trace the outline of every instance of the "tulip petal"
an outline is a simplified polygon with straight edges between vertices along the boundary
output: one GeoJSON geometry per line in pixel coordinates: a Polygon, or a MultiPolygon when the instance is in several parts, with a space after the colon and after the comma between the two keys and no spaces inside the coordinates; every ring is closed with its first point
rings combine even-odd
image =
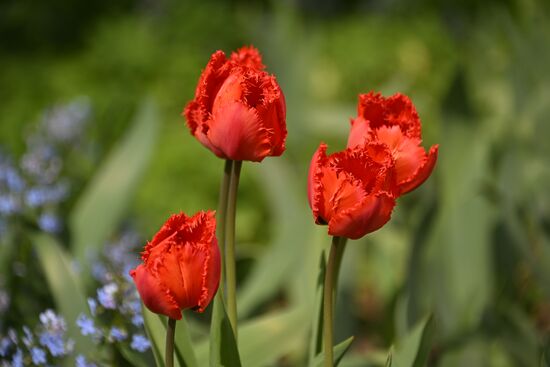
{"type": "Polygon", "coordinates": [[[421,125],[419,117],[415,107],[411,100],[407,96],[400,93],[397,93],[390,97],[386,101],[386,109],[385,118],[387,126],[399,126],[401,130],[407,137],[421,139],[421,125]]]}
{"type": "Polygon", "coordinates": [[[385,98],[379,93],[369,92],[368,94],[359,94],[358,113],[358,117],[360,117],[367,121],[372,128],[375,128],[383,125],[385,121],[385,113],[386,109],[385,104],[385,98]]]}
{"type": "Polygon", "coordinates": [[[385,193],[381,193],[376,196],[372,195],[367,196],[351,208],[340,212],[331,219],[329,223],[329,234],[335,236],[340,236],[352,239],[357,239],[382,227],[390,219],[393,208],[395,204],[395,199],[390,195],[385,193]]]}
{"type": "Polygon", "coordinates": [[[160,281],[156,278],[146,269],[145,265],[142,264],[130,272],[130,274],[133,278],[139,293],[146,307],[150,309],[153,312],[165,315],[173,319],[179,320],[182,317],[180,309],[168,290],[162,285],[160,281]]]}
{"type": "Polygon", "coordinates": [[[326,164],[327,159],[326,154],[327,144],[321,143],[311,159],[308,175],[308,199],[309,205],[312,210],[316,224],[326,224],[326,221],[321,218],[321,209],[324,205],[323,200],[323,186],[322,182],[323,172],[323,168],[326,164]]]}
{"type": "Polygon", "coordinates": [[[217,241],[215,237],[208,248],[209,252],[204,265],[202,276],[203,280],[201,294],[198,304],[197,312],[203,312],[211,301],[217,291],[218,290],[221,272],[221,257],[217,241]]]}
{"type": "Polygon", "coordinates": [[[210,123],[210,128],[208,132],[208,137],[210,141],[222,151],[225,157],[234,160],[244,160],[260,162],[270,153],[271,149],[270,140],[271,132],[263,126],[255,110],[244,105],[240,102],[232,102],[218,109],[210,123]]]}
{"type": "Polygon", "coordinates": [[[361,145],[365,144],[365,142],[369,137],[371,130],[368,121],[361,116],[351,120],[351,127],[350,132],[348,137],[347,148],[354,148],[361,145]]]}
{"type": "Polygon", "coordinates": [[[402,182],[399,186],[402,194],[408,193],[416,188],[420,185],[430,176],[433,169],[437,160],[438,154],[438,144],[431,147],[429,152],[423,163],[409,180],[402,182]]]}

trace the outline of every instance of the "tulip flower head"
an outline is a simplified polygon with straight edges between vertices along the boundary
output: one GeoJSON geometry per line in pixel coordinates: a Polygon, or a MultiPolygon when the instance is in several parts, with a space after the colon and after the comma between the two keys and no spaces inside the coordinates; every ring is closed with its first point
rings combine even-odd
{"type": "Polygon", "coordinates": [[[286,127],[286,109],[284,95],[274,76],[266,72],[258,50],[252,47],[243,47],[227,58],[223,51],[216,51],[211,57],[199,80],[193,100],[186,105],[184,112],[188,126],[191,132],[200,142],[217,156],[221,158],[240,161],[244,160],[260,162],[267,156],[279,156],[285,151],[286,127]]]}
{"type": "Polygon", "coordinates": [[[351,121],[351,129],[348,140],[348,147],[352,148],[372,142],[380,142],[388,146],[395,162],[396,181],[400,194],[404,194],[413,190],[425,181],[430,175],[436,163],[438,152],[438,145],[432,146],[427,154],[421,144],[421,123],[415,107],[407,96],[398,93],[388,98],[372,93],[359,95],[358,117],[351,121]]]}
{"type": "Polygon", "coordinates": [[[328,231],[330,235],[357,239],[382,227],[390,218],[392,210],[395,204],[395,191],[394,164],[389,150],[384,144],[370,144],[353,149],[347,149],[342,152],[326,155],[327,145],[321,144],[312,159],[309,171],[308,184],[308,193],[309,203],[317,224],[328,224],[328,231]]]}
{"type": "Polygon", "coordinates": [[[173,319],[181,319],[181,311],[188,308],[202,313],[212,299],[218,288],[221,268],[220,254],[215,234],[216,224],[213,211],[196,213],[193,217],[189,217],[182,213],[170,217],[150,242],[148,242],[142,255],[143,263],[130,272],[145,306],[153,312],[165,315],[173,319]]]}

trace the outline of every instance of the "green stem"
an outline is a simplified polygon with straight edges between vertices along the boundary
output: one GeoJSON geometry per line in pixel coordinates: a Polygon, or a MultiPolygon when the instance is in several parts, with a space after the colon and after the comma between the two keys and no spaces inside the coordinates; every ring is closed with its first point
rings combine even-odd
{"type": "Polygon", "coordinates": [[[339,281],[339,277],[343,256],[347,242],[348,239],[345,237],[339,237],[338,236],[339,240],[336,252],[334,276],[334,294],[335,296],[338,292],[339,281]]]}
{"type": "Polygon", "coordinates": [[[235,228],[236,206],[238,187],[242,161],[234,161],[231,173],[228,196],[226,224],[226,236],[225,261],[227,300],[228,308],[228,315],[234,334],[236,342],[237,340],[237,316],[236,293],[236,272],[235,249],[235,228]]]}
{"type": "Polygon", "coordinates": [[[325,275],[323,306],[324,339],[325,367],[333,367],[334,363],[333,350],[333,310],[337,280],[342,257],[345,246],[345,239],[341,239],[340,237],[334,236],[332,242],[325,275]]]}
{"type": "Polygon", "coordinates": [[[166,339],[165,362],[166,360],[165,367],[174,367],[174,342],[176,323],[176,319],[169,318],[166,333],[166,339]]]}
{"type": "Polygon", "coordinates": [[[221,264],[221,277],[219,285],[219,292],[223,294],[225,287],[225,266],[224,262],[226,245],[226,218],[228,202],[227,203],[230,181],[230,177],[233,166],[233,160],[225,160],[224,171],[220,187],[217,215],[217,237],[222,259],[221,264]]]}

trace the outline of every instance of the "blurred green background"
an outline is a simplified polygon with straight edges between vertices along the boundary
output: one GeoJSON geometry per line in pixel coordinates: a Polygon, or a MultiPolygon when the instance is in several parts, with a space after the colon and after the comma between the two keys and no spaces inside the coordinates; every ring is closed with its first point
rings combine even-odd
{"type": "MultiPolygon", "coordinates": [[[[337,311],[337,340],[356,334],[348,366],[383,363],[386,349],[429,312],[434,312],[435,328],[429,364],[435,366],[550,366],[550,52],[550,3],[540,0],[475,1],[401,0],[369,1],[306,0],[282,1],[137,1],[3,0],[0,5],[0,145],[17,158],[24,152],[26,134],[46,107],[82,96],[89,97],[94,113],[86,131],[92,142],[93,164],[74,162],[78,193],[84,190],[97,165],[117,146],[146,97],[157,103],[160,127],[152,156],[123,215],[133,220],[143,237],[149,239],[171,213],[215,208],[223,163],[191,137],[180,114],[193,95],[198,78],[211,53],[218,49],[228,52],[251,43],[261,50],[269,72],[276,74],[287,99],[288,148],[282,158],[269,158],[262,164],[247,163],[243,166],[237,221],[241,314],[243,319],[294,305],[311,306],[320,251],[330,244],[324,227],[315,227],[306,200],[306,176],[309,159],[321,140],[327,142],[331,151],[343,150],[359,94],[374,90],[389,95],[400,91],[410,96],[422,118],[424,146],[440,143],[440,157],[433,175],[420,189],[400,199],[391,222],[379,231],[347,246],[337,311]]],[[[272,365],[300,365],[310,319],[301,317],[300,332],[293,334],[285,357],[272,365]]],[[[64,209],[69,213],[75,203],[71,200],[64,209]]]]}

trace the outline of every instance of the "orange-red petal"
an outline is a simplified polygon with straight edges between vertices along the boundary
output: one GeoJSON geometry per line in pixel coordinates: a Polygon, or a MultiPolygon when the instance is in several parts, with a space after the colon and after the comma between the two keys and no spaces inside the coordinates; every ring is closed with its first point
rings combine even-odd
{"type": "Polygon", "coordinates": [[[144,265],[139,265],[136,269],[131,271],[130,274],[133,278],[141,298],[146,307],[150,309],[153,312],[165,315],[173,319],[181,320],[181,311],[176,302],[170,293],[152,273],[146,269],[144,265]]]}
{"type": "Polygon", "coordinates": [[[431,174],[437,160],[438,152],[438,145],[433,145],[430,149],[428,154],[423,163],[413,175],[407,180],[401,183],[400,183],[399,187],[402,194],[408,193],[416,188],[424,182],[431,174]]]}

